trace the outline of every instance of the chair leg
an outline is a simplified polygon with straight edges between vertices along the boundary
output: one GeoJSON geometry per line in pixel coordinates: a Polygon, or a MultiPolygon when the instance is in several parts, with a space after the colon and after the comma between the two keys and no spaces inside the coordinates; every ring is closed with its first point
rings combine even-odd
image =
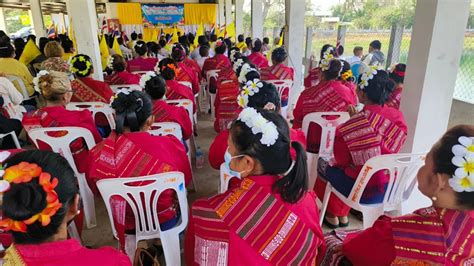
{"type": "Polygon", "coordinates": [[[180,235],[175,232],[171,233],[162,232],[162,237],[160,238],[163,246],[164,253],[166,265],[181,265],[181,260],[179,236],[180,235]]]}
{"type": "Polygon", "coordinates": [[[87,228],[92,228],[96,226],[97,225],[96,218],[95,207],[95,203],[94,196],[87,183],[84,176],[81,174],[83,176],[78,176],[78,181],[84,209],[84,212],[86,223],[87,228]]]}
{"type": "Polygon", "coordinates": [[[309,178],[308,183],[308,187],[311,191],[313,189],[318,175],[317,173],[318,159],[319,158],[318,154],[307,152],[307,156],[308,176],[309,178]]]}
{"type": "Polygon", "coordinates": [[[330,197],[332,190],[332,184],[331,186],[330,182],[326,182],[326,187],[324,196],[320,212],[320,225],[322,225],[327,208],[330,197]]]}

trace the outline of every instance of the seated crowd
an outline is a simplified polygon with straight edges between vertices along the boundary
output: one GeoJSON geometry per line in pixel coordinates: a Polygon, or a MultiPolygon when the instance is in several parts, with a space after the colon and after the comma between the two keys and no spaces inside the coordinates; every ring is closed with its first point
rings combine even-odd
{"type": "MultiPolygon", "coordinates": [[[[474,262],[474,125],[459,125],[449,129],[431,149],[416,176],[419,190],[432,201],[432,205],[399,217],[381,216],[366,230],[334,230],[323,233],[320,220],[330,229],[348,227],[351,208],[335,195],[330,194],[326,212],[320,215],[317,201],[323,201],[328,183],[345,196],[349,195],[365,163],[376,156],[399,153],[409,133],[400,105],[406,66],[400,63],[384,70],[385,61],[379,40],[371,42],[368,55],[362,56],[362,47],[356,47],[352,57],[343,57],[343,46],[323,45],[317,67],[311,68],[304,82],[305,87],[293,108],[289,102],[290,88],[281,88],[277,81],[293,82],[296,73],[288,64],[288,53],[284,46],[269,46],[269,39],[253,39],[238,35],[236,42],[207,33],[201,37],[183,33],[175,44],[168,35],[159,36],[159,41],[144,42],[142,34],[132,33],[130,42],[126,36],[117,37],[120,53],[112,49],[115,37],[105,36],[111,54],[104,69],[94,69],[94,61],[86,54],[77,54],[68,36],[39,40],[38,55],[25,62],[25,45],[16,40],[15,47],[6,35],[0,31],[0,134],[15,132],[25,149],[18,149],[12,136],[4,136],[0,148],[0,193],[1,200],[0,241],[6,250],[3,260],[6,265],[131,265],[130,254],[125,254],[126,234],[134,234],[138,224],[133,209],[122,197],[114,195],[110,202],[119,250],[108,247],[88,249],[69,234],[69,225],[74,224],[81,236],[84,213],[75,169],[82,174],[95,197],[101,198],[99,180],[140,177],[169,172],[184,173],[184,189],[189,189],[194,178],[189,155],[194,150],[198,110],[211,110],[217,135],[209,146],[209,166],[230,175],[229,185],[219,194],[193,201],[189,209],[189,219],[183,241],[185,265],[469,265],[474,262]],[[321,145],[322,128],[313,122],[304,133],[303,119],[313,112],[347,112],[349,119],[336,128],[332,158],[319,157],[315,184],[310,184],[307,153],[318,153],[321,145]],[[85,138],[78,138],[70,143],[74,168],[46,142],[38,141],[36,149],[28,147],[32,131],[52,127],[79,127],[89,131],[95,146],[89,149],[85,138]],[[90,110],[70,107],[71,103],[100,104],[113,112],[113,124],[102,112],[92,115],[90,110]],[[181,138],[153,133],[155,127],[164,121],[179,125],[181,138]],[[199,106],[203,95],[209,95],[208,107],[199,106]],[[192,104],[192,112],[175,103],[176,101],[192,104]],[[97,74],[102,74],[105,81],[96,80],[97,74]]],[[[151,212],[155,212],[161,232],[179,226],[183,216],[178,206],[178,192],[168,188],[159,195],[151,212]]],[[[387,171],[377,171],[362,192],[361,204],[382,203],[390,180],[387,171]]],[[[63,137],[65,130],[48,133],[54,137],[63,137]]],[[[27,39],[36,46],[34,35],[27,39]]],[[[129,186],[142,186],[136,181],[129,186]]]]}

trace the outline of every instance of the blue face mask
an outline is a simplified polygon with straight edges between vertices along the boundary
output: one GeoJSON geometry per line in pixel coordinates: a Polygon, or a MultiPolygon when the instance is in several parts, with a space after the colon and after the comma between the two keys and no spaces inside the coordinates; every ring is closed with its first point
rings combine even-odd
{"type": "Polygon", "coordinates": [[[243,155],[232,156],[227,149],[224,155],[225,162],[224,165],[226,169],[231,176],[236,177],[240,179],[241,179],[241,173],[233,170],[230,168],[230,164],[232,160],[232,159],[241,157],[245,156],[243,155]]]}

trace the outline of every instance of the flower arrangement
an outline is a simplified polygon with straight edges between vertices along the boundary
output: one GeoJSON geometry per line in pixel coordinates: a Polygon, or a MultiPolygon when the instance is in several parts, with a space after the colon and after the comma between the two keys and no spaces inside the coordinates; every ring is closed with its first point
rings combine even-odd
{"type": "Polygon", "coordinates": [[[4,189],[1,192],[9,191],[11,183],[16,184],[31,182],[35,178],[39,178],[39,184],[43,189],[46,194],[47,206],[40,212],[27,219],[20,221],[9,219],[4,219],[0,221],[0,227],[5,230],[10,231],[23,232],[27,232],[27,225],[30,225],[36,222],[40,222],[42,226],[46,226],[50,224],[52,215],[53,217],[62,206],[55,190],[58,184],[58,178],[51,178],[51,174],[42,171],[42,170],[38,165],[25,162],[22,162],[17,165],[12,166],[6,169],[4,173],[1,187],[4,189]]]}
{"type": "Polygon", "coordinates": [[[452,178],[448,180],[449,183],[453,190],[457,192],[474,192],[474,138],[472,137],[461,136],[458,140],[460,144],[457,144],[452,147],[452,151],[454,155],[452,159],[453,164],[458,167],[455,172],[452,178]]]}
{"type": "Polygon", "coordinates": [[[155,72],[153,71],[149,71],[147,72],[143,75],[141,76],[140,83],[139,82],[140,87],[144,88],[146,87],[146,83],[151,79],[152,79],[152,78],[157,76],[155,72]]]}
{"type": "Polygon", "coordinates": [[[36,91],[41,94],[41,89],[39,85],[40,82],[39,81],[42,76],[49,75],[49,72],[45,70],[41,70],[36,76],[33,80],[34,87],[35,91],[36,91]]]}
{"type": "Polygon", "coordinates": [[[238,120],[244,122],[252,131],[254,135],[261,133],[262,135],[260,141],[263,145],[270,146],[276,143],[279,134],[276,125],[272,122],[271,122],[266,119],[259,113],[253,108],[248,107],[243,110],[239,115],[238,120]]]}
{"type": "Polygon", "coordinates": [[[249,72],[253,71],[257,71],[256,69],[251,67],[250,65],[245,63],[242,67],[238,78],[239,83],[243,84],[247,82],[246,76],[249,72]]]}

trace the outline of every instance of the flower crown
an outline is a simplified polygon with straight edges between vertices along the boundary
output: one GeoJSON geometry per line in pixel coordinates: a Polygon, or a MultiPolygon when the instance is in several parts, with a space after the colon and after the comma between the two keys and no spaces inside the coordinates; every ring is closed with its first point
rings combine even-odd
{"type": "Polygon", "coordinates": [[[76,56],[72,58],[71,57],[70,66],[70,71],[74,73],[77,73],[83,76],[87,75],[87,74],[92,66],[92,63],[83,56],[81,54],[80,56],[76,56]],[[77,61],[84,62],[85,62],[86,66],[87,67],[83,70],[82,71],[78,69],[73,66],[77,61]]]}
{"type": "Polygon", "coordinates": [[[233,49],[230,53],[229,59],[233,62],[235,61],[235,56],[238,51],[234,50],[233,49]]]}
{"type": "Polygon", "coordinates": [[[261,80],[259,79],[252,79],[254,80],[249,80],[243,87],[237,99],[238,104],[243,108],[247,107],[249,99],[248,98],[259,92],[260,88],[262,88],[263,84],[261,80]]]}
{"type": "Polygon", "coordinates": [[[3,176],[3,180],[0,181],[1,182],[2,192],[9,191],[11,182],[14,184],[27,183],[35,178],[39,178],[39,184],[43,189],[46,194],[47,205],[42,211],[25,220],[19,221],[7,218],[0,221],[0,228],[9,231],[23,232],[23,233],[27,232],[27,225],[30,225],[38,221],[44,227],[50,224],[52,215],[53,217],[62,206],[55,190],[58,184],[58,178],[51,178],[51,174],[42,171],[41,167],[36,164],[31,164],[27,162],[22,162],[17,165],[12,166],[6,169],[3,176]]]}
{"type": "Polygon", "coordinates": [[[112,105],[113,101],[118,98],[118,95],[121,94],[129,95],[132,91],[141,91],[132,87],[122,87],[121,89],[120,87],[110,99],[110,105],[112,105]]]}
{"type": "Polygon", "coordinates": [[[35,91],[36,91],[41,94],[41,89],[39,85],[40,82],[39,81],[42,76],[48,75],[50,74],[49,72],[45,70],[41,70],[36,76],[33,80],[34,87],[35,91]]]}
{"type": "Polygon", "coordinates": [[[113,69],[114,59],[113,57],[109,55],[107,58],[107,63],[106,63],[108,68],[111,69],[113,69]]]}
{"type": "Polygon", "coordinates": [[[368,84],[369,80],[373,79],[374,75],[376,75],[379,69],[377,66],[369,66],[362,72],[360,82],[359,80],[359,85],[360,89],[362,89],[368,86],[368,84]]]}
{"type": "Polygon", "coordinates": [[[238,59],[234,62],[233,67],[234,72],[237,72],[237,69],[243,65],[244,63],[243,59],[240,58],[238,59]]]}
{"type": "Polygon", "coordinates": [[[326,49],[326,50],[323,54],[323,58],[322,58],[320,63],[320,67],[322,71],[325,71],[329,69],[329,63],[334,57],[332,54],[332,52],[335,50],[331,47],[330,47],[326,49]]]}
{"type": "Polygon", "coordinates": [[[154,71],[149,71],[145,73],[145,74],[141,76],[140,81],[139,83],[140,87],[145,88],[148,81],[154,77],[158,76],[157,75],[154,71]]]}
{"type": "Polygon", "coordinates": [[[474,192],[474,137],[461,136],[458,140],[459,144],[457,144],[452,147],[452,151],[454,155],[452,159],[453,164],[458,167],[455,171],[454,175],[448,181],[453,190],[457,192],[474,192]]]}
{"type": "Polygon", "coordinates": [[[276,143],[276,141],[278,138],[278,131],[276,125],[272,122],[264,118],[261,114],[257,112],[254,108],[249,107],[242,110],[242,111],[239,115],[238,120],[244,122],[252,131],[254,135],[261,133],[262,135],[260,141],[263,145],[270,146],[276,143]]]}

